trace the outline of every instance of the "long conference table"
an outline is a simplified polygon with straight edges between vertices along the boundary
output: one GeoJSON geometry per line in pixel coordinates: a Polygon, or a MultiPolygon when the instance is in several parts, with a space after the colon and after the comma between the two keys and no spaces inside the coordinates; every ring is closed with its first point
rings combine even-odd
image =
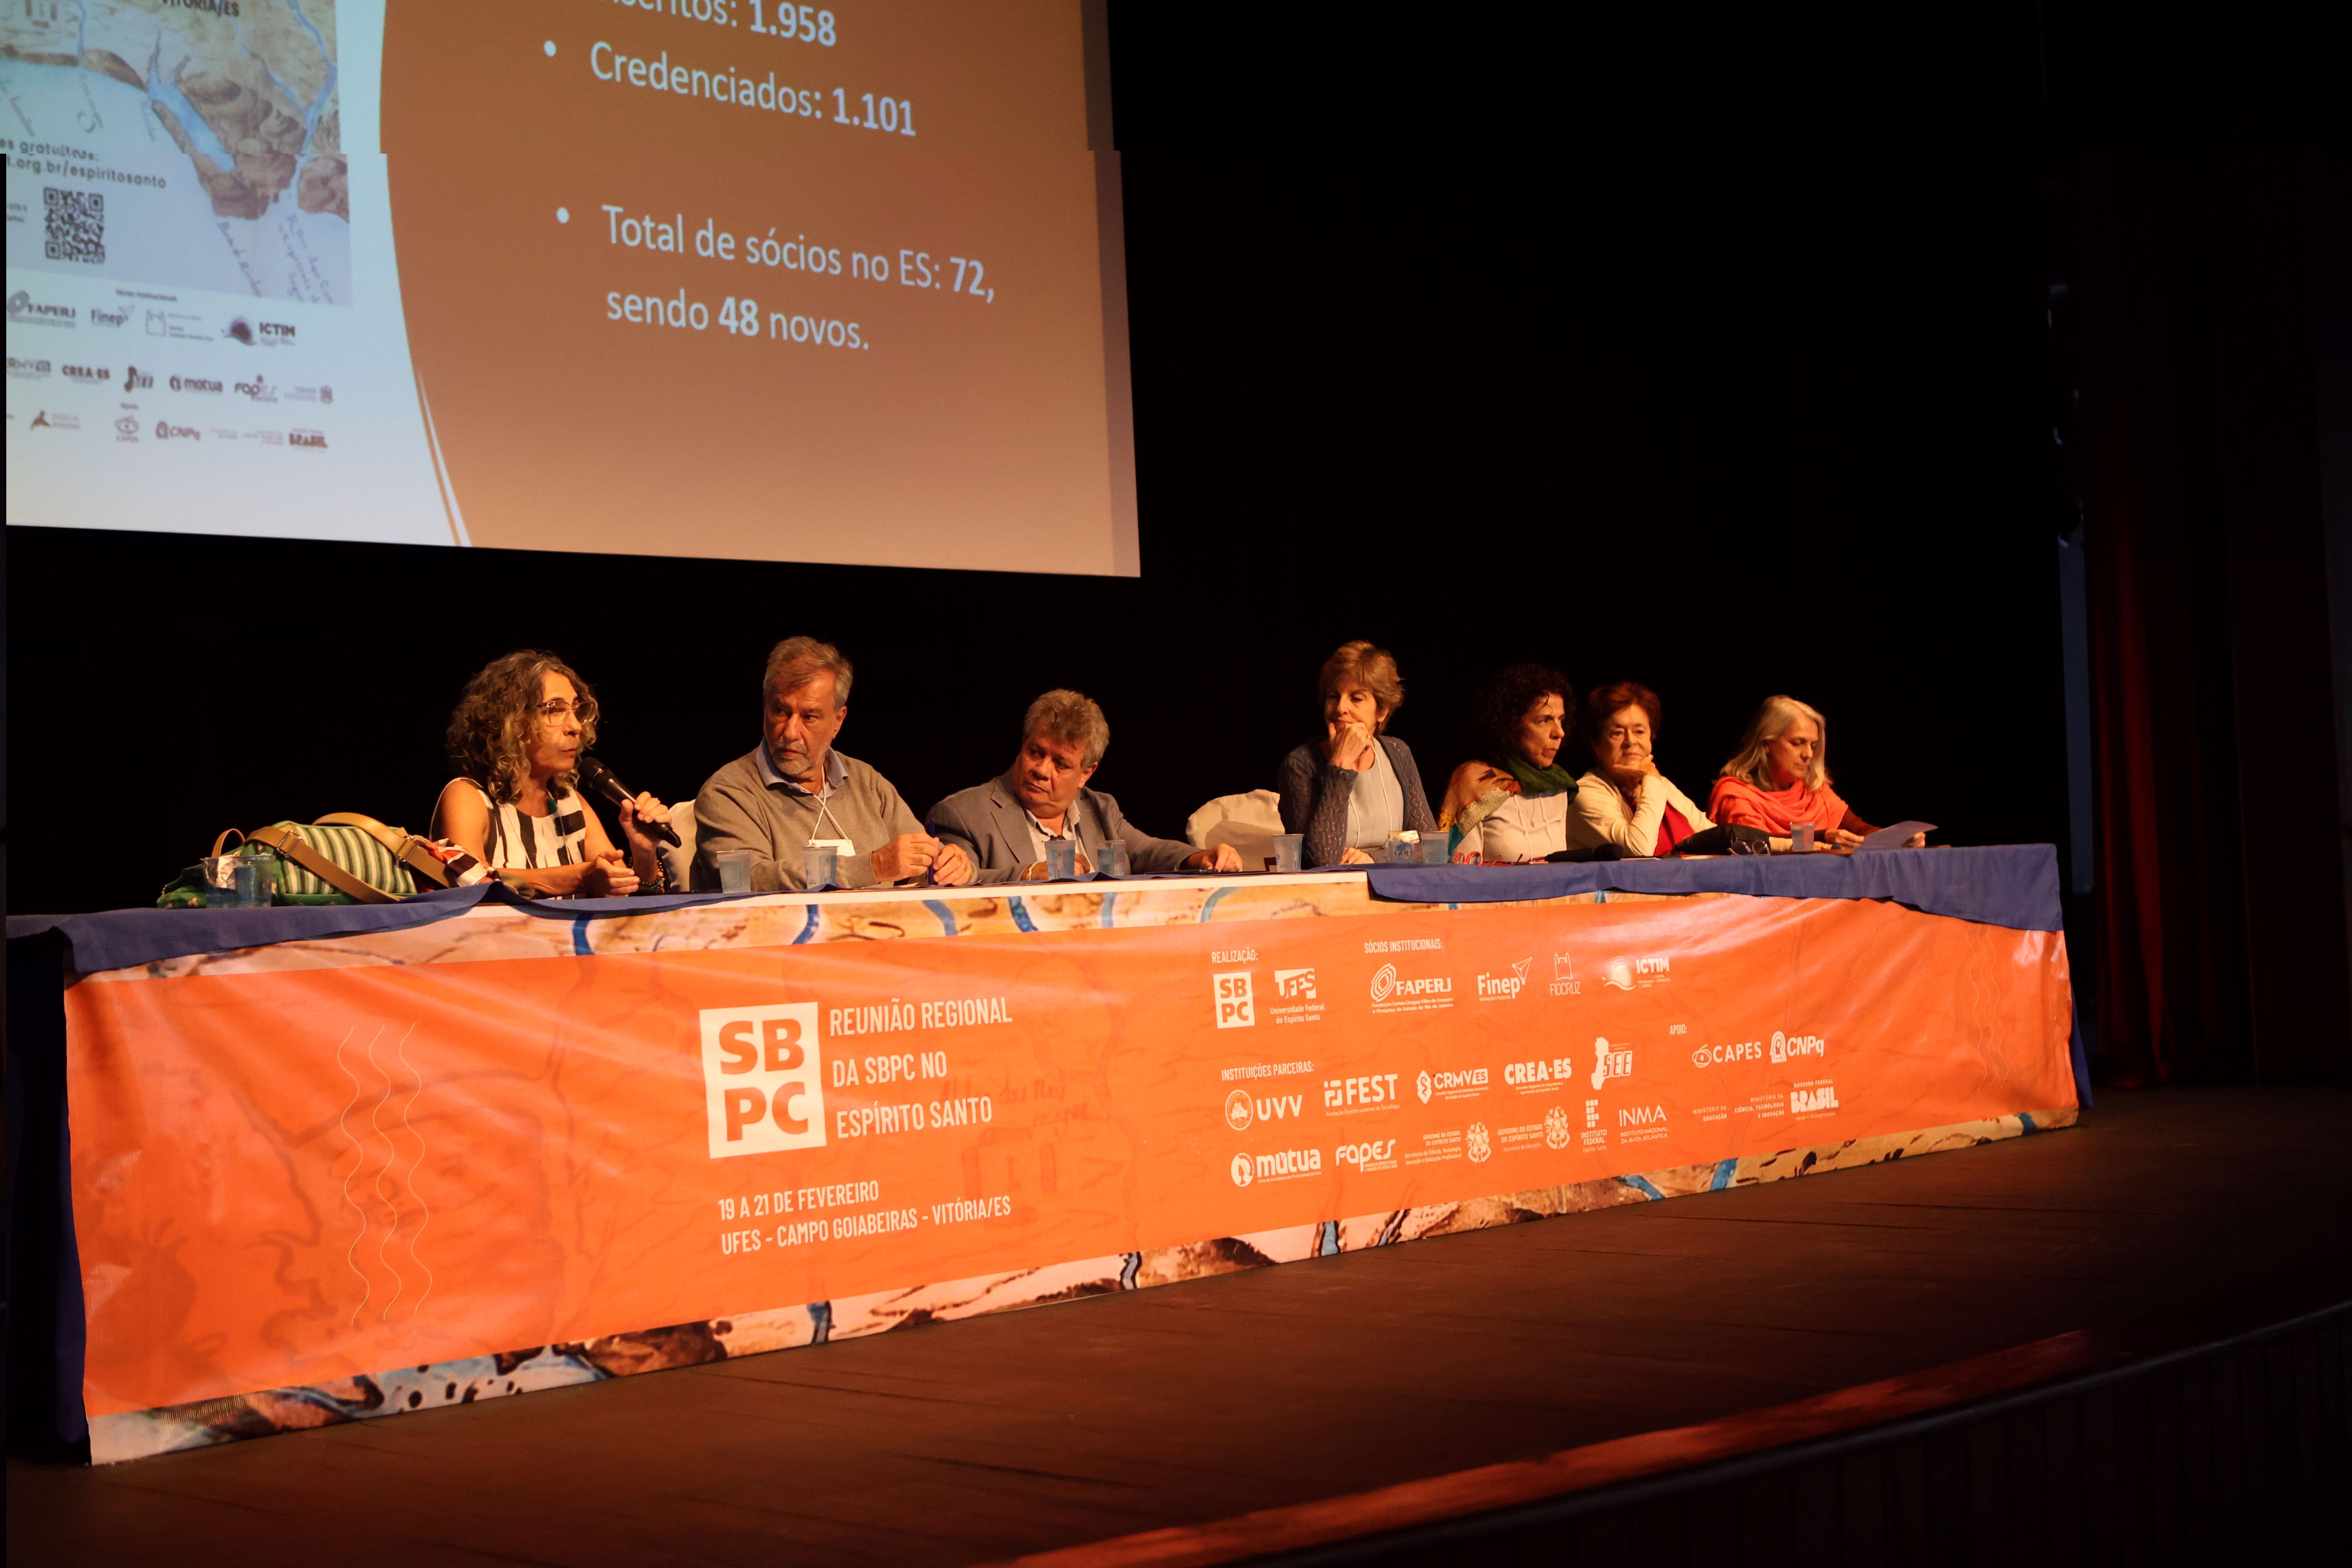
{"type": "Polygon", "coordinates": [[[1408,868],[922,889],[551,902],[481,888],[367,907],[118,913],[11,920],[12,1365],[46,1371],[47,1431],[101,1462],[584,1382],[1966,1146],[2070,1124],[2082,1079],[2053,851],[2033,846],[1572,866],[1408,868]]]}

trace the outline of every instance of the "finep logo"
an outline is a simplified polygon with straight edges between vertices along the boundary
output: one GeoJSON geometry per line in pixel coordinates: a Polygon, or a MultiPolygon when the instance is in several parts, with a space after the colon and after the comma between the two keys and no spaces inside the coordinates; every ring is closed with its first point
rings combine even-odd
{"type": "Polygon", "coordinates": [[[812,1002],[700,1011],[699,1015],[710,1156],[714,1158],[823,1146],[826,1141],[817,1004],[812,1002]]]}

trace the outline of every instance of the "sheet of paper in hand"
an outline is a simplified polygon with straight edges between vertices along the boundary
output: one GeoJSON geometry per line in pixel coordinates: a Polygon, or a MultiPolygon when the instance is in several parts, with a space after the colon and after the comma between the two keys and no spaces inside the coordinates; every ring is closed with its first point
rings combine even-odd
{"type": "Polygon", "coordinates": [[[1936,825],[1916,821],[1906,821],[1873,831],[1855,847],[1859,850],[1877,850],[1904,848],[1912,837],[1935,830],[1936,825]]]}

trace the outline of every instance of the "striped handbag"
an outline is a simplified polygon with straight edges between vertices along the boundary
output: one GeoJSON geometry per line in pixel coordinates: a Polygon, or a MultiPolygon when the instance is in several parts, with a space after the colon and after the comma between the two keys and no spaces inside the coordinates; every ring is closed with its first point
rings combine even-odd
{"type": "Polygon", "coordinates": [[[333,813],[308,825],[283,821],[243,834],[230,828],[216,839],[213,854],[220,856],[232,835],[244,838],[246,847],[235,853],[271,853],[278,859],[275,902],[306,904],[380,903],[414,894],[420,886],[450,886],[450,875],[438,858],[412,835],[360,814],[333,813]]]}

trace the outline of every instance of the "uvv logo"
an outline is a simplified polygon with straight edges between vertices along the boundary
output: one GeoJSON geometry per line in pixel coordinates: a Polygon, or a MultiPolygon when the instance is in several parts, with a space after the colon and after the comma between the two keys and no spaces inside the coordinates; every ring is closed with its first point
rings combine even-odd
{"type": "Polygon", "coordinates": [[[812,1002],[700,1011],[699,1016],[710,1156],[714,1158],[822,1146],[826,1142],[817,1004],[812,1002]]]}

